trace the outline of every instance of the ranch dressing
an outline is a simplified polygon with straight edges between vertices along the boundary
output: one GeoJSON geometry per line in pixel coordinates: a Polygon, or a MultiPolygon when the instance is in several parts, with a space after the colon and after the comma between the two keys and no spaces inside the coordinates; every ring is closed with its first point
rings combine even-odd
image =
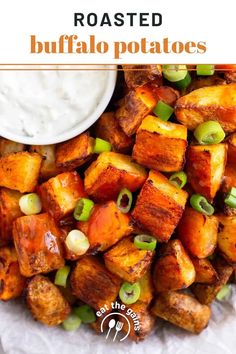
{"type": "Polygon", "coordinates": [[[47,136],[58,135],[73,128],[77,124],[86,119],[96,108],[102,96],[106,86],[107,77],[107,71],[103,70],[71,71],[54,70],[56,71],[0,71],[0,124],[6,130],[15,134],[28,137],[47,136]]]}

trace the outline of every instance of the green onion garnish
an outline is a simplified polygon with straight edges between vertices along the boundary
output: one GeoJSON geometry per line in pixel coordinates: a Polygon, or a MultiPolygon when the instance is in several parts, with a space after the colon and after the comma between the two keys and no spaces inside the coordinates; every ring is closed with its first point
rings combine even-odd
{"type": "Polygon", "coordinates": [[[187,66],[185,65],[174,65],[170,64],[172,65],[163,65],[163,75],[168,81],[172,82],[176,82],[182,80],[186,77],[188,71],[187,70],[187,66]]]}
{"type": "Polygon", "coordinates": [[[54,283],[59,286],[66,287],[66,285],[69,273],[70,273],[70,267],[66,265],[66,266],[63,267],[57,270],[55,277],[54,283]]]}
{"type": "Polygon", "coordinates": [[[184,171],[180,171],[175,173],[170,176],[169,180],[171,183],[172,184],[178,188],[182,189],[186,184],[187,182],[187,176],[185,172],[184,171]]]}
{"type": "Polygon", "coordinates": [[[169,105],[160,100],[159,100],[155,107],[154,106],[153,113],[162,120],[164,121],[168,121],[169,117],[170,118],[174,111],[173,107],[172,107],[169,105]]]}
{"type": "Polygon", "coordinates": [[[203,123],[202,123],[195,129],[194,134],[195,137],[197,141],[201,144],[217,144],[224,140],[225,136],[225,135],[224,131],[218,121],[208,121],[203,123]]]}
{"type": "Polygon", "coordinates": [[[225,203],[226,204],[232,208],[236,208],[236,188],[234,187],[233,186],[227,195],[224,201],[225,203]]]}
{"type": "Polygon", "coordinates": [[[74,312],[82,321],[82,322],[86,324],[95,322],[96,320],[96,316],[94,310],[88,305],[87,304],[77,307],[74,308],[74,312]]]}
{"type": "Polygon", "coordinates": [[[123,214],[124,213],[128,213],[131,207],[132,203],[132,194],[127,188],[123,188],[120,192],[117,199],[117,206],[123,214]]]}
{"type": "Polygon", "coordinates": [[[135,236],[134,240],[134,244],[138,249],[147,250],[151,250],[151,251],[155,250],[157,242],[157,240],[153,237],[149,235],[141,234],[136,236],[135,236]]]}
{"type": "Polygon", "coordinates": [[[39,196],[35,193],[30,193],[22,196],[19,200],[19,207],[23,214],[28,215],[32,215],[40,213],[42,208],[42,204],[40,199],[39,196]]]}
{"type": "Polygon", "coordinates": [[[81,198],[78,202],[75,209],[73,214],[75,219],[78,221],[88,221],[88,219],[89,219],[94,206],[94,202],[92,200],[85,198],[81,198]]]}
{"type": "Polygon", "coordinates": [[[122,285],[119,292],[119,296],[122,302],[127,305],[135,303],[139,298],[140,297],[141,289],[139,283],[133,283],[133,284],[125,282],[122,285]]]}
{"type": "Polygon", "coordinates": [[[231,289],[229,285],[224,285],[220,291],[218,293],[216,297],[217,300],[219,301],[223,301],[225,297],[229,295],[231,291],[231,289]]]}
{"type": "Polygon", "coordinates": [[[106,151],[111,151],[112,146],[111,145],[109,142],[99,138],[96,138],[95,141],[93,151],[95,154],[99,154],[106,151]]]}
{"type": "Polygon", "coordinates": [[[73,230],[69,232],[66,238],[65,243],[69,251],[70,251],[76,254],[77,255],[82,255],[86,253],[90,246],[88,239],[81,231],[77,230],[73,230]]]}
{"type": "Polygon", "coordinates": [[[205,215],[209,215],[207,216],[213,215],[214,211],[214,207],[209,203],[208,202],[206,198],[202,196],[197,194],[193,194],[190,199],[190,203],[193,208],[197,211],[205,215]]]}
{"type": "Polygon", "coordinates": [[[209,76],[214,74],[215,70],[214,69],[214,65],[208,64],[199,64],[196,66],[197,74],[198,75],[205,76],[209,76]]]}
{"type": "Polygon", "coordinates": [[[67,331],[73,331],[77,330],[80,326],[81,324],[81,320],[76,314],[72,313],[68,316],[68,317],[62,324],[63,329],[67,331]]]}
{"type": "Polygon", "coordinates": [[[176,82],[175,83],[176,88],[181,89],[179,90],[183,90],[185,89],[190,85],[191,81],[192,80],[190,75],[188,71],[184,79],[181,80],[176,82]]]}

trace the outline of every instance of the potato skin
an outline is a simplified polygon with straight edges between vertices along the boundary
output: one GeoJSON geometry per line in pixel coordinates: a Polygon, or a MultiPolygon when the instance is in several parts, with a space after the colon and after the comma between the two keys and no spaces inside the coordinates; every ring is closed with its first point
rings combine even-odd
{"type": "Polygon", "coordinates": [[[191,258],[193,264],[196,272],[196,276],[195,281],[197,283],[203,283],[212,284],[218,280],[218,276],[217,273],[210,262],[207,258],[205,259],[191,258]]]}
{"type": "Polygon", "coordinates": [[[56,145],[34,145],[30,147],[30,151],[33,152],[40,154],[43,158],[41,167],[40,171],[40,175],[41,179],[46,180],[57,175],[60,171],[57,167],[55,163],[55,157],[56,145]]]}
{"type": "Polygon", "coordinates": [[[98,251],[104,251],[119,241],[119,240],[128,235],[133,231],[129,214],[125,214],[120,211],[114,201],[110,201],[103,204],[95,205],[95,206],[89,219],[87,222],[78,222],[77,225],[78,229],[85,233],[89,240],[90,246],[90,252],[94,253],[98,251]]]}
{"type": "Polygon", "coordinates": [[[218,247],[221,253],[228,262],[235,263],[236,261],[236,247],[235,249],[236,241],[236,216],[230,216],[218,215],[219,224],[218,241],[218,247]]]}
{"type": "Polygon", "coordinates": [[[12,153],[24,151],[25,149],[25,145],[20,143],[15,142],[1,137],[0,140],[0,157],[5,156],[12,153]]]}
{"type": "Polygon", "coordinates": [[[211,311],[208,306],[200,304],[195,298],[189,295],[178,292],[172,291],[168,291],[170,292],[161,293],[158,295],[156,300],[152,309],[152,313],[157,316],[165,320],[170,322],[175,325],[196,334],[200,333],[203,329],[207,327],[211,315],[211,311]]]}
{"type": "Polygon", "coordinates": [[[219,122],[226,133],[230,133],[236,131],[236,84],[221,85],[206,87],[195,90],[188,94],[178,99],[175,108],[175,113],[178,121],[186,126],[189,130],[194,130],[197,126],[205,121],[212,120],[216,120],[219,122]]]}
{"type": "Polygon", "coordinates": [[[0,158],[0,185],[7,188],[20,191],[21,193],[30,192],[34,191],[35,187],[36,187],[40,171],[42,160],[42,158],[38,153],[20,152],[9,154],[0,158]]]}
{"type": "Polygon", "coordinates": [[[217,243],[218,220],[216,216],[207,216],[200,213],[193,209],[194,208],[187,207],[184,212],[182,217],[178,225],[177,230],[178,237],[181,241],[186,249],[195,257],[201,258],[205,258],[211,255],[214,251],[216,247],[217,243]]]}
{"type": "Polygon", "coordinates": [[[151,81],[155,81],[155,84],[160,85],[162,84],[162,70],[161,65],[155,65],[122,65],[122,67],[124,71],[125,82],[129,89],[134,89],[140,86],[142,86],[146,84],[151,81]]]}
{"type": "Polygon", "coordinates": [[[63,322],[67,318],[71,311],[70,305],[69,304],[62,295],[58,288],[47,278],[41,275],[35,275],[30,281],[27,288],[27,304],[33,315],[36,320],[48,326],[56,326],[63,322]]]}
{"type": "Polygon", "coordinates": [[[4,247],[0,249],[0,300],[9,300],[20,296],[22,293],[25,286],[26,280],[21,274],[19,269],[19,265],[14,247],[4,247]]]}
{"type": "Polygon", "coordinates": [[[195,280],[196,273],[192,262],[179,240],[171,240],[165,245],[163,245],[159,251],[157,260],[155,264],[153,275],[153,281],[157,292],[164,292],[170,290],[176,290],[186,288],[192,284],[195,280]]]}

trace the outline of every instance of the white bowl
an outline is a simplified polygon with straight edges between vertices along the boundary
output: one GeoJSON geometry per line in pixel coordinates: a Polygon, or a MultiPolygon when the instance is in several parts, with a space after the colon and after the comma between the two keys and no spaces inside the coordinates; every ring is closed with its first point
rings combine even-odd
{"type": "Polygon", "coordinates": [[[59,143],[65,141],[74,137],[80,134],[85,131],[91,126],[92,126],[105,110],[110,101],[113,94],[116,83],[117,73],[117,65],[104,65],[108,71],[106,86],[99,103],[96,107],[94,111],[86,118],[82,121],[77,124],[72,128],[58,135],[47,137],[38,135],[35,137],[24,136],[12,133],[5,129],[0,125],[0,136],[8,139],[13,141],[29,145],[47,145],[59,143]]]}

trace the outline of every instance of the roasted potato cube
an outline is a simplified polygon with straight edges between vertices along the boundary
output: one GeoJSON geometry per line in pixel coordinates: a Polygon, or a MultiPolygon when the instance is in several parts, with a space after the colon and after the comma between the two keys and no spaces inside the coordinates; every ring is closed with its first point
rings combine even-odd
{"type": "Polygon", "coordinates": [[[73,170],[82,165],[91,157],[93,153],[94,139],[90,136],[88,132],[86,132],[72,139],[62,143],[57,147],[56,152],[56,166],[62,170],[69,171],[73,170]]]}
{"type": "Polygon", "coordinates": [[[84,257],[77,261],[76,266],[72,272],[70,280],[73,293],[81,300],[97,310],[98,310],[102,307],[107,306],[111,311],[111,303],[116,300],[118,295],[121,283],[121,280],[113,274],[109,272],[104,265],[96,257],[92,256],[84,257]]]}
{"type": "Polygon", "coordinates": [[[44,208],[55,220],[59,220],[65,217],[73,211],[79,199],[86,196],[82,180],[78,174],[79,173],[75,172],[65,172],[58,175],[41,184],[38,190],[41,197],[42,203],[44,208]]]}
{"type": "Polygon", "coordinates": [[[27,216],[23,216],[17,219],[16,220],[13,225],[13,236],[16,249],[18,256],[21,273],[26,277],[30,277],[33,275],[41,273],[46,273],[64,266],[64,258],[63,260],[60,241],[61,233],[54,221],[47,213],[43,214],[27,216]]]}
{"type": "Polygon", "coordinates": [[[206,197],[210,202],[214,198],[216,194],[220,187],[223,176],[226,163],[227,153],[227,148],[226,144],[207,145],[190,146],[187,153],[187,170],[188,180],[195,192],[200,194],[206,197]]]}
{"type": "Polygon", "coordinates": [[[195,280],[196,275],[194,266],[192,262],[181,243],[180,240],[170,240],[167,244],[162,246],[158,254],[158,258],[155,264],[153,276],[153,281],[157,292],[161,292],[171,290],[176,290],[186,288],[192,284],[195,280]]]}
{"type": "Polygon", "coordinates": [[[63,322],[67,318],[70,313],[71,309],[69,304],[66,300],[62,295],[58,288],[47,278],[41,275],[35,275],[30,281],[27,288],[27,304],[33,315],[36,320],[39,321],[48,326],[56,326],[63,322]]]}
{"type": "Polygon", "coordinates": [[[213,302],[215,299],[218,293],[222,288],[228,281],[233,272],[233,267],[225,262],[223,259],[219,258],[213,262],[213,265],[218,274],[218,278],[216,282],[212,284],[193,284],[191,288],[192,291],[196,297],[202,304],[206,304],[207,305],[213,302]]]}
{"type": "Polygon", "coordinates": [[[140,301],[148,305],[149,305],[152,300],[154,296],[154,288],[152,276],[150,269],[144,274],[144,276],[139,279],[139,283],[141,290],[139,301],[140,301]]]}
{"type": "Polygon", "coordinates": [[[87,222],[78,222],[77,225],[78,229],[85,233],[89,240],[90,244],[90,251],[93,253],[99,251],[103,251],[110,247],[116,243],[122,238],[130,234],[133,230],[130,220],[130,216],[121,212],[117,206],[115,202],[111,201],[104,204],[95,205],[92,214],[87,222]]]}
{"type": "Polygon", "coordinates": [[[153,116],[147,116],[142,122],[137,132],[135,145],[134,145],[132,157],[137,162],[149,168],[165,172],[172,172],[182,170],[185,160],[185,153],[187,145],[187,129],[182,125],[169,122],[165,122],[158,118],[153,116]]]}
{"type": "Polygon", "coordinates": [[[218,216],[219,222],[218,243],[218,247],[223,256],[230,262],[235,263],[236,263],[236,246],[235,248],[236,242],[236,216],[232,216],[232,217],[228,216],[220,215],[218,216]]]}
{"type": "Polygon", "coordinates": [[[42,158],[39,154],[35,153],[23,152],[9,154],[0,158],[0,185],[7,188],[20,191],[22,193],[35,191],[34,190],[37,184],[41,166],[42,158]]]}
{"type": "Polygon", "coordinates": [[[0,140],[0,157],[5,156],[8,154],[18,152],[24,151],[25,149],[25,145],[20,143],[15,142],[1,137],[0,140]]]}
{"type": "Polygon", "coordinates": [[[217,243],[218,220],[216,216],[207,216],[200,213],[190,207],[186,208],[180,221],[177,229],[178,237],[181,241],[188,252],[195,257],[201,258],[205,258],[211,255],[214,251],[216,247],[217,243]]]}
{"type": "Polygon", "coordinates": [[[178,121],[186,126],[189,130],[194,130],[197,126],[205,121],[212,120],[216,120],[219,122],[226,133],[230,133],[236,131],[236,84],[231,84],[229,85],[221,85],[206,87],[195,90],[188,94],[178,99],[176,106],[175,113],[178,121]]]}
{"type": "Polygon", "coordinates": [[[127,136],[123,131],[119,125],[114,113],[115,112],[104,112],[99,119],[96,124],[95,129],[96,136],[100,138],[110,142],[114,151],[122,153],[126,153],[129,152],[133,144],[133,138],[127,136]]]}
{"type": "Polygon", "coordinates": [[[218,278],[218,277],[217,273],[208,259],[203,259],[193,258],[191,259],[194,266],[196,273],[195,283],[204,283],[211,284],[215,282],[218,278]]]}
{"type": "Polygon", "coordinates": [[[13,298],[19,297],[21,295],[25,285],[25,278],[21,275],[18,262],[16,253],[14,247],[4,247],[0,249],[0,300],[9,300],[13,298]]]}
{"type": "Polygon", "coordinates": [[[154,81],[156,85],[157,84],[162,84],[162,70],[161,65],[160,65],[154,64],[156,65],[122,65],[124,72],[125,81],[129,89],[134,89],[136,88],[144,85],[151,81],[154,81]]]}
{"type": "Polygon", "coordinates": [[[195,298],[189,295],[180,293],[180,292],[169,291],[169,292],[159,294],[152,309],[152,313],[157,316],[175,325],[193,333],[200,333],[203,329],[207,327],[211,315],[211,311],[208,306],[200,304],[195,298]]]}
{"type": "Polygon", "coordinates": [[[227,139],[228,150],[227,155],[227,163],[232,164],[236,164],[236,133],[232,133],[227,139]]]}
{"type": "Polygon", "coordinates": [[[150,266],[154,255],[153,251],[139,249],[134,245],[133,241],[133,237],[127,237],[120,241],[108,251],[104,254],[104,258],[105,264],[107,268],[111,273],[115,274],[124,280],[128,282],[133,283],[137,281],[144,276],[145,273],[150,266]]]}
{"type": "Polygon", "coordinates": [[[116,198],[122,188],[126,187],[133,192],[141,188],[147,177],[145,169],[137,164],[132,162],[131,157],[113,152],[103,152],[90,166],[85,172],[85,189],[88,194],[97,201],[107,201],[116,198]]]}
{"type": "Polygon", "coordinates": [[[14,220],[23,215],[20,209],[19,204],[19,200],[22,195],[22,194],[17,191],[12,190],[5,188],[0,188],[0,247],[6,245],[12,241],[12,226],[14,220]]]}
{"type": "Polygon", "coordinates": [[[40,172],[40,177],[45,180],[46,180],[57,175],[60,171],[57,167],[55,161],[55,156],[56,146],[54,145],[34,145],[30,147],[30,151],[33,152],[40,154],[43,158],[41,167],[40,172]]]}
{"type": "Polygon", "coordinates": [[[150,171],[149,176],[144,185],[139,195],[134,209],[132,215],[138,227],[148,232],[157,238],[158,241],[163,242],[167,242],[171,236],[181,217],[184,210],[185,204],[188,196],[187,192],[176,187],[168,181],[168,179],[157,171],[150,171]]]}

